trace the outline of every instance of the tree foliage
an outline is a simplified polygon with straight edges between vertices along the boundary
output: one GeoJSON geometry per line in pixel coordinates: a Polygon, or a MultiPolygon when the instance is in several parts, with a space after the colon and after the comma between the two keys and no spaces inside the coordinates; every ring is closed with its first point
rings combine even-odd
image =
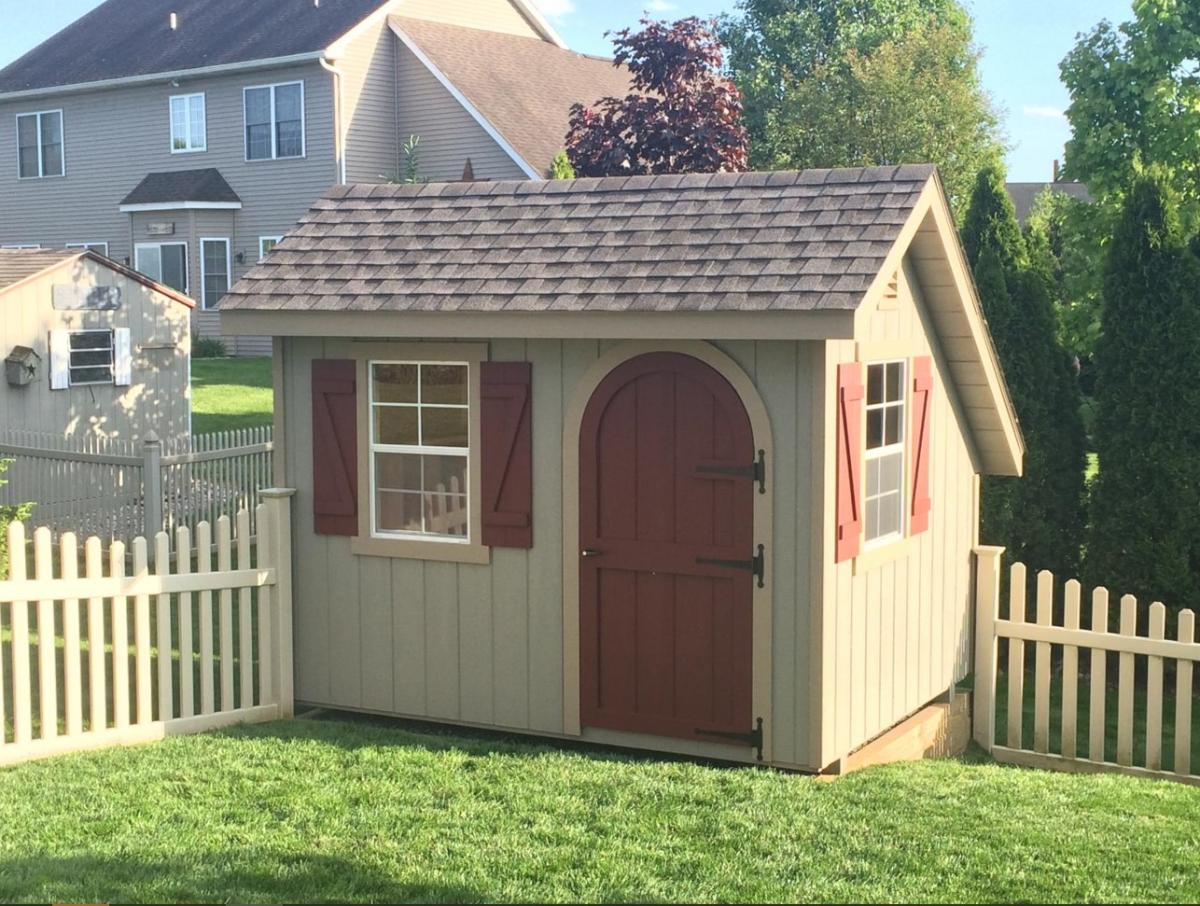
{"type": "Polygon", "coordinates": [[[742,171],[748,167],[747,133],[742,124],[743,101],[737,87],[722,74],[724,52],[711,23],[692,16],[671,24],[642,19],[642,31],[624,30],[614,33],[615,63],[630,68],[634,92],[623,98],[605,97],[589,108],[577,103],[572,109],[566,147],[570,162],[579,177],[618,175],[742,171]]]}
{"type": "Polygon", "coordinates": [[[1093,487],[1087,557],[1089,578],[1119,591],[1178,607],[1200,605],[1200,417],[1200,272],[1200,265],[1183,237],[1168,174],[1160,172],[1139,177],[1130,189],[1108,253],[1103,286],[1103,332],[1097,347],[1099,413],[1095,433],[1101,469],[1093,487]]]}
{"type": "Polygon", "coordinates": [[[557,153],[551,164],[550,171],[551,178],[557,180],[572,179],[576,178],[576,173],[565,150],[562,150],[557,153]]]}
{"type": "Polygon", "coordinates": [[[739,16],[723,18],[721,34],[729,50],[731,74],[745,96],[752,165],[763,170],[931,162],[938,164],[953,204],[960,210],[980,169],[1001,159],[997,117],[980,81],[970,18],[957,0],[741,0],[739,16]]]}
{"type": "Polygon", "coordinates": [[[1066,150],[1066,171],[1070,177],[1085,181],[1097,196],[1120,195],[1134,177],[1139,163],[1158,167],[1192,217],[1200,200],[1200,35],[1200,5],[1191,0],[1133,0],[1134,19],[1117,26],[1105,20],[1081,38],[1059,67],[1072,101],[1066,112],[1074,134],[1066,150]]]}
{"type": "Polygon", "coordinates": [[[1081,399],[1072,359],[1059,343],[1049,275],[1032,260],[1005,188],[1003,171],[997,165],[979,173],[962,232],[965,247],[1026,442],[1025,475],[1021,478],[987,478],[983,490],[983,536],[988,542],[1007,545],[1014,558],[1034,567],[1072,573],[1077,567],[1084,520],[1085,435],[1080,409],[1081,399]]]}

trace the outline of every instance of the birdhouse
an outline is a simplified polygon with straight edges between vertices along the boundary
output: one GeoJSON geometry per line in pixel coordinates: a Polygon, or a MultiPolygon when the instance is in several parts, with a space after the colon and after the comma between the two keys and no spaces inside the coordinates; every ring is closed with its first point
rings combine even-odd
{"type": "Polygon", "coordinates": [[[32,348],[18,345],[14,347],[5,360],[5,373],[7,383],[11,386],[18,387],[25,386],[31,383],[36,375],[36,368],[39,358],[37,354],[32,348]]]}

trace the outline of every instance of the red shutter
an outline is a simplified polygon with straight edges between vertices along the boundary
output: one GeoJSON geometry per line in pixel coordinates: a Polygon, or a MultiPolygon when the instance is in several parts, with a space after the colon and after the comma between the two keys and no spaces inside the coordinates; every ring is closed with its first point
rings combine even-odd
{"type": "Polygon", "coordinates": [[[482,515],[482,540],[485,545],[495,547],[532,548],[532,440],[531,417],[531,364],[520,362],[486,362],[481,365],[482,402],[481,481],[483,498],[482,515]]]}
{"type": "Polygon", "coordinates": [[[851,559],[859,553],[863,526],[862,499],[862,417],[864,390],[862,382],[862,369],[860,363],[847,363],[838,366],[837,447],[837,518],[836,563],[851,559]]]}
{"type": "Polygon", "coordinates": [[[932,361],[930,357],[920,357],[913,360],[913,416],[911,436],[912,483],[911,528],[910,534],[918,534],[927,530],[931,508],[930,485],[930,429],[932,392],[933,388],[932,361]]]}
{"type": "Polygon", "coordinates": [[[356,396],[357,364],[352,360],[315,360],[311,368],[313,459],[313,490],[314,525],[316,534],[354,536],[358,534],[357,400],[356,396]]]}

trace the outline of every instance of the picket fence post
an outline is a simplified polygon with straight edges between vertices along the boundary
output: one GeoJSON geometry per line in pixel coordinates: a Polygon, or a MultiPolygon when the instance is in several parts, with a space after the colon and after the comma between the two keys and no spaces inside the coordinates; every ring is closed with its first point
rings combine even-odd
{"type": "Polygon", "coordinates": [[[975,662],[973,701],[973,735],[976,742],[990,754],[995,743],[995,711],[998,653],[998,641],[994,623],[999,619],[1001,562],[1005,547],[979,546],[974,551],[976,557],[975,662]]]}
{"type": "Polygon", "coordinates": [[[292,634],[291,498],[295,493],[294,489],[265,489],[260,496],[267,508],[266,514],[269,522],[268,540],[259,553],[267,558],[267,564],[276,571],[276,580],[272,595],[273,610],[270,623],[270,636],[273,659],[271,686],[282,719],[294,716],[294,696],[292,634]]]}

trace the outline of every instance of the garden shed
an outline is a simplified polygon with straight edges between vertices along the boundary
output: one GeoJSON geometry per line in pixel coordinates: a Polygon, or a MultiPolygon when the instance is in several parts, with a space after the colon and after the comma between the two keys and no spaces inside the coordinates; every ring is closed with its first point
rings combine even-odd
{"type": "Polygon", "coordinates": [[[90,249],[0,249],[0,355],[5,356],[5,374],[0,386],[0,430],[32,432],[64,441],[85,438],[141,439],[151,429],[164,438],[186,436],[190,429],[190,317],[193,304],[186,296],[90,249]]]}
{"type": "Polygon", "coordinates": [[[226,331],[276,337],[276,483],[295,488],[295,697],[314,705],[813,770],[826,769],[952,689],[970,670],[973,549],[979,524],[979,475],[1020,475],[1021,437],[939,178],[931,166],[874,169],[336,188],[223,303],[226,331]]]}

